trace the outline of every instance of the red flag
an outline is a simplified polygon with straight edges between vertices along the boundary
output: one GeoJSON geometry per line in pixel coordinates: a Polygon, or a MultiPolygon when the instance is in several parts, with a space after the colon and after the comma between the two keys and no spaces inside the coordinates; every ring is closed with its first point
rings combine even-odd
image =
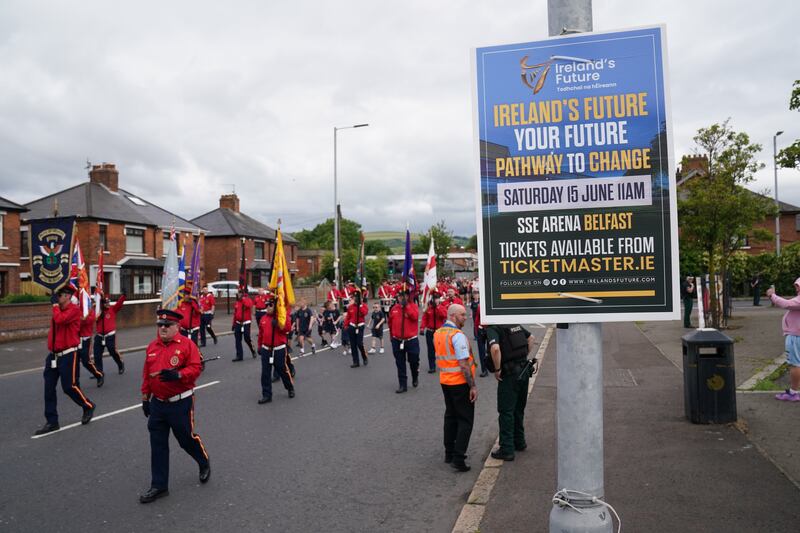
{"type": "Polygon", "coordinates": [[[95,313],[99,316],[101,309],[101,301],[104,295],[104,268],[103,264],[104,254],[102,246],[99,251],[98,262],[98,266],[95,285],[95,313]]]}
{"type": "Polygon", "coordinates": [[[239,290],[246,294],[247,294],[246,272],[246,268],[245,245],[242,241],[241,254],[241,258],[239,278],[239,290]]]}

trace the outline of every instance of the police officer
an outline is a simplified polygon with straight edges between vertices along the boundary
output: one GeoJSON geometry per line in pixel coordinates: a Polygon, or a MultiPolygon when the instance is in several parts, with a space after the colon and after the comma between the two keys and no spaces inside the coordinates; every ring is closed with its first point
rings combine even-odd
{"type": "Polygon", "coordinates": [[[418,336],[418,323],[419,311],[416,304],[408,301],[408,292],[405,288],[397,292],[397,302],[391,309],[389,315],[389,326],[393,353],[397,368],[399,386],[395,393],[402,393],[407,392],[406,359],[410,368],[413,386],[418,387],[419,361],[420,350],[418,336]]]}
{"type": "Polygon", "coordinates": [[[77,355],[80,345],[79,333],[81,314],[79,308],[70,301],[75,288],[67,284],[56,292],[53,298],[52,318],[48,341],[49,354],[46,358],[44,371],[45,425],[34,433],[40,435],[60,429],[57,407],[56,384],[60,378],[63,392],[83,409],[82,424],[88,424],[93,417],[95,406],[84,394],[80,387],[77,375],[77,355]]]}
{"type": "Polygon", "coordinates": [[[248,346],[251,352],[252,357],[256,358],[256,353],[251,341],[251,310],[253,306],[252,300],[241,291],[240,289],[237,293],[234,309],[232,329],[234,333],[235,342],[236,356],[232,360],[236,362],[243,360],[243,351],[242,342],[244,341],[248,346]]]}
{"type": "Polygon", "coordinates": [[[158,338],[150,343],[146,350],[141,391],[143,411],[148,420],[151,450],[151,487],[140,496],[140,503],[149,503],[168,494],[169,458],[169,434],[171,430],[179,444],[199,465],[199,481],[205,484],[210,478],[210,464],[207,452],[199,435],[194,432],[194,385],[201,372],[201,357],[198,347],[189,339],[179,334],[179,323],[182,317],[180,313],[163,309],[157,311],[158,338]]]}
{"type": "Polygon", "coordinates": [[[529,331],[520,325],[504,326],[488,326],[486,335],[495,376],[498,382],[497,393],[497,403],[499,430],[499,448],[491,453],[492,458],[508,461],[514,461],[515,451],[521,451],[527,448],[524,431],[524,413],[527,401],[529,379],[534,367],[528,367],[528,355],[533,349],[535,338],[529,331]]]}
{"type": "Polygon", "coordinates": [[[272,402],[272,378],[273,368],[287,390],[290,398],[295,398],[295,390],[291,372],[288,363],[287,343],[288,343],[287,335],[292,326],[288,315],[283,323],[279,323],[275,313],[275,302],[273,298],[265,299],[265,313],[260,322],[258,335],[259,351],[262,361],[261,379],[262,397],[258,401],[259,405],[272,402]]]}
{"type": "Polygon", "coordinates": [[[475,362],[468,339],[461,329],[466,321],[466,310],[461,304],[453,304],[448,307],[447,321],[434,333],[434,342],[437,366],[445,404],[444,423],[444,435],[445,463],[450,463],[458,472],[465,472],[471,469],[465,460],[474,420],[474,405],[478,395],[475,378],[475,362]]]}
{"type": "Polygon", "coordinates": [[[103,355],[106,348],[118,367],[118,373],[123,374],[125,370],[125,365],[123,360],[116,347],[116,315],[121,309],[126,298],[124,292],[112,306],[109,299],[104,297],[102,300],[101,310],[96,319],[96,331],[93,351],[95,367],[103,374],[103,355]]]}

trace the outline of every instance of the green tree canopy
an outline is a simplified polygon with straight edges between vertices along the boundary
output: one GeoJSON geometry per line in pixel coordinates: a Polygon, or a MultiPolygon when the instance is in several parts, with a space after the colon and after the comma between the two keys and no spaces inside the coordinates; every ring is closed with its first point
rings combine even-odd
{"type": "Polygon", "coordinates": [[[477,241],[477,234],[476,234],[472,236],[471,236],[468,241],[465,247],[466,250],[477,251],[478,244],[477,241]]]}
{"type": "MultiPolygon", "coordinates": [[[[319,224],[310,230],[302,230],[292,234],[299,242],[300,249],[314,249],[333,250],[334,246],[334,219],[330,218],[324,222],[319,224]]],[[[344,218],[340,219],[340,232],[341,240],[340,245],[342,250],[359,248],[360,243],[359,237],[361,230],[361,225],[354,221],[344,218]]]]}
{"type": "MultiPolygon", "coordinates": [[[[786,168],[794,168],[800,170],[800,140],[795,140],[793,144],[781,150],[778,154],[777,162],[780,166],[786,168]]],[[[793,86],[794,87],[790,98],[789,107],[790,110],[796,110],[800,111],[800,80],[795,80],[793,86]]]]}
{"type": "Polygon", "coordinates": [[[423,253],[427,254],[429,249],[432,236],[434,240],[434,248],[437,258],[437,264],[444,264],[444,260],[453,244],[453,232],[447,228],[444,220],[441,220],[429,228],[425,234],[420,235],[420,239],[413,246],[412,253],[423,253]]]}
{"type": "Polygon", "coordinates": [[[383,241],[379,240],[365,240],[365,255],[390,255],[392,252],[391,248],[383,241]]]}

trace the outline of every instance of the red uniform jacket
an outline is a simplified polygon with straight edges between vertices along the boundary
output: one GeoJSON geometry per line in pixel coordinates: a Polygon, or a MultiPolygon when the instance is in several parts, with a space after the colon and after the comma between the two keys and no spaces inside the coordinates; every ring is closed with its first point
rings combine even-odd
{"type": "Polygon", "coordinates": [[[266,301],[267,299],[265,295],[258,294],[253,298],[253,302],[255,309],[260,310],[264,310],[266,307],[266,301]]]}
{"type": "Polygon", "coordinates": [[[67,349],[77,347],[80,343],[79,333],[81,316],[81,312],[77,305],[70,303],[63,310],[57,305],[53,305],[51,329],[48,338],[48,350],[51,352],[60,352],[67,349]]]}
{"type": "Polygon", "coordinates": [[[94,325],[95,319],[94,306],[90,306],[89,311],[86,317],[81,319],[80,323],[79,336],[82,338],[86,337],[90,337],[93,335],[94,325]]]}
{"type": "Polygon", "coordinates": [[[215,305],[215,297],[210,292],[205,295],[201,295],[200,300],[200,307],[203,312],[211,312],[215,305]]]}
{"type": "Polygon", "coordinates": [[[200,318],[201,310],[196,300],[192,299],[188,301],[182,301],[177,310],[177,312],[183,314],[179,324],[180,328],[187,330],[197,328],[200,326],[200,318]]]}
{"type": "Polygon", "coordinates": [[[334,303],[338,302],[339,299],[338,292],[335,288],[332,288],[329,292],[327,298],[329,300],[334,303]]]}
{"type": "Polygon", "coordinates": [[[148,345],[143,370],[143,378],[141,390],[143,395],[151,395],[163,400],[194,388],[196,380],[201,372],[201,360],[199,348],[187,337],[177,334],[170,342],[164,343],[159,339],[154,340],[148,345]],[[164,369],[179,369],[181,377],[178,381],[164,382],[159,380],[158,373],[164,369]]]}
{"type": "Polygon", "coordinates": [[[253,304],[252,300],[249,297],[245,296],[240,300],[235,302],[233,318],[233,324],[246,322],[251,320],[251,311],[253,304]]]}
{"type": "Polygon", "coordinates": [[[259,323],[258,345],[271,348],[275,346],[280,346],[287,343],[287,335],[291,330],[292,325],[288,318],[282,326],[279,324],[273,335],[273,331],[272,321],[275,316],[274,314],[267,314],[262,317],[259,323]]]}
{"type": "Polygon", "coordinates": [[[460,297],[456,296],[455,295],[452,299],[444,298],[441,304],[439,304],[446,307],[444,308],[448,308],[450,305],[455,304],[464,305],[463,301],[460,297]]]}
{"type": "Polygon", "coordinates": [[[421,329],[430,329],[435,330],[441,327],[447,318],[447,310],[440,305],[439,306],[435,306],[431,303],[428,307],[423,315],[421,329]]]}
{"type": "Polygon", "coordinates": [[[367,305],[362,303],[359,307],[354,303],[349,305],[345,317],[344,326],[346,327],[352,325],[354,326],[363,325],[367,319],[369,311],[367,305]]]}
{"type": "Polygon", "coordinates": [[[111,305],[106,309],[102,309],[100,313],[96,318],[97,326],[97,334],[104,335],[116,330],[116,315],[122,307],[126,297],[123,295],[112,305],[111,305]]]}
{"type": "Polygon", "coordinates": [[[394,305],[389,312],[389,328],[391,337],[402,339],[409,339],[418,336],[418,326],[417,322],[419,315],[419,310],[416,304],[408,302],[404,308],[399,303],[394,305]]]}
{"type": "Polygon", "coordinates": [[[473,319],[474,331],[477,336],[478,329],[482,330],[483,329],[483,325],[481,324],[480,315],[480,304],[478,304],[473,314],[473,319]]]}

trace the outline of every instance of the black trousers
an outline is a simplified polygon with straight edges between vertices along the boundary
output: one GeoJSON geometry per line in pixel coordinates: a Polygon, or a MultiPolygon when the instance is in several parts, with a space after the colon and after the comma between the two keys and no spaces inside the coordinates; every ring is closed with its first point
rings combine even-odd
{"type": "Polygon", "coordinates": [[[280,378],[286,390],[294,390],[294,384],[291,375],[291,371],[288,364],[289,359],[285,348],[275,350],[267,349],[260,347],[259,352],[262,364],[261,377],[262,397],[267,398],[272,398],[272,382],[271,378],[273,373],[280,378]]]}
{"type": "Polygon", "coordinates": [[[212,328],[212,323],[214,316],[213,314],[209,314],[203,313],[201,315],[200,338],[200,346],[206,346],[206,333],[210,334],[210,335],[216,344],[216,336],[212,328]]]}
{"type": "Polygon", "coordinates": [[[116,334],[109,335],[105,336],[101,334],[96,334],[94,338],[94,344],[93,348],[94,362],[96,368],[99,372],[104,373],[103,362],[103,354],[106,348],[118,367],[121,367],[122,363],[122,359],[116,348],[116,334]]]}
{"type": "Polygon", "coordinates": [[[415,337],[402,342],[394,337],[391,340],[392,347],[397,369],[399,386],[402,388],[407,388],[407,381],[406,360],[410,368],[410,372],[413,380],[418,378],[419,370],[419,359],[420,349],[418,339],[415,337]]]}
{"type": "Polygon", "coordinates": [[[469,387],[466,383],[461,385],[441,385],[445,403],[444,426],[444,445],[446,455],[451,456],[456,463],[465,460],[474,421],[474,403],[469,401],[469,387]]]}
{"type": "Polygon", "coordinates": [[[93,403],[85,396],[80,387],[77,371],[78,365],[77,352],[70,353],[56,358],[53,353],[48,354],[45,361],[45,365],[43,374],[44,378],[45,418],[49,424],[59,424],[57,408],[56,386],[60,378],[62,391],[79,406],[85,409],[94,407],[93,403]],[[54,359],[56,361],[55,368],[52,367],[54,359]]]}
{"type": "Polygon", "coordinates": [[[363,342],[364,332],[364,325],[361,326],[348,326],[349,331],[348,336],[350,340],[351,353],[354,366],[355,365],[360,365],[359,360],[359,354],[366,364],[367,356],[363,342]]]}
{"type": "Polygon", "coordinates": [[[180,445],[200,466],[208,465],[208,455],[199,436],[194,431],[194,395],[172,403],[162,402],[154,398],[150,400],[150,414],[147,425],[150,434],[151,454],[151,488],[168,489],[169,467],[169,435],[170,429],[180,445]]]}
{"type": "MultiPolygon", "coordinates": [[[[96,367],[90,355],[89,350],[91,342],[91,338],[84,339],[81,339],[81,344],[78,352],[80,361],[81,364],[96,378],[103,376],[103,375],[96,367]]],[[[78,367],[77,376],[80,377],[80,367],[78,367]]]]}

